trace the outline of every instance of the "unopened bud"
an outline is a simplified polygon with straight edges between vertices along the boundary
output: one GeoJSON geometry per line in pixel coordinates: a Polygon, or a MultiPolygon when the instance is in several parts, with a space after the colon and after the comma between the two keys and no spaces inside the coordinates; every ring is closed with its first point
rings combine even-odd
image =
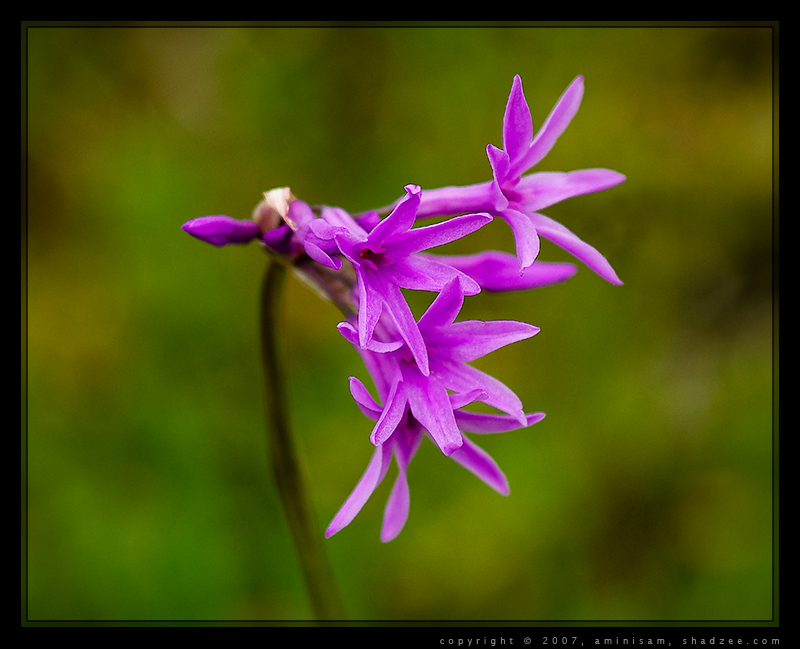
{"type": "Polygon", "coordinates": [[[240,244],[247,243],[259,237],[260,231],[258,227],[254,222],[247,220],[242,221],[221,215],[202,217],[191,220],[182,226],[183,230],[194,237],[216,246],[224,246],[230,244],[240,244]]]}

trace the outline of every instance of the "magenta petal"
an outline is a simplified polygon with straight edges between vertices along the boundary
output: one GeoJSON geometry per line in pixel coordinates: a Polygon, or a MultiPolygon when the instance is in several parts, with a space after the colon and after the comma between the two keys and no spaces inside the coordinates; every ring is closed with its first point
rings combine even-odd
{"type": "Polygon", "coordinates": [[[484,451],[463,435],[463,445],[449,456],[466,468],[502,495],[508,495],[510,491],[507,479],[494,460],[484,451]]]}
{"type": "Polygon", "coordinates": [[[407,475],[405,469],[401,469],[395,481],[384,511],[384,518],[380,538],[382,542],[387,543],[394,539],[402,530],[407,520],[410,506],[410,494],[407,479],[407,475]]]}
{"type": "Polygon", "coordinates": [[[516,210],[509,208],[502,212],[501,215],[510,226],[514,234],[517,257],[519,262],[520,270],[524,270],[532,265],[539,253],[540,248],[540,244],[537,231],[528,216],[516,210]]]}
{"type": "Polygon", "coordinates": [[[513,160],[510,171],[511,176],[517,177],[532,167],[544,158],[567,127],[579,109],[584,91],[583,76],[578,76],[565,91],[534,138],[528,151],[520,158],[513,160]]]}
{"type": "Polygon", "coordinates": [[[289,205],[288,212],[284,218],[284,220],[289,226],[302,240],[311,224],[317,218],[310,206],[301,200],[294,200],[289,205]]]}
{"type": "Polygon", "coordinates": [[[518,396],[504,384],[495,378],[471,366],[450,359],[436,358],[435,371],[447,389],[460,393],[476,389],[480,389],[486,392],[486,397],[483,402],[514,417],[522,426],[526,425],[526,418],[522,408],[522,404],[518,396]]]}
{"type": "Polygon", "coordinates": [[[613,284],[622,285],[622,281],[617,276],[615,272],[604,256],[593,247],[583,241],[561,224],[539,213],[535,213],[530,216],[537,233],[556,244],[582,261],[599,275],[613,284]]]}
{"type": "Polygon", "coordinates": [[[453,324],[437,336],[427,336],[428,340],[439,346],[445,345],[449,352],[449,357],[454,360],[466,363],[482,357],[506,345],[532,337],[540,331],[538,327],[525,323],[514,321],[487,321],[469,320],[457,322],[453,324]]]}
{"type": "Polygon", "coordinates": [[[394,447],[399,471],[385,509],[380,539],[384,542],[388,542],[394,539],[402,530],[408,517],[410,502],[410,496],[407,479],[407,468],[421,441],[422,435],[418,425],[406,427],[398,437],[394,447]]]}
{"type": "Polygon", "coordinates": [[[377,446],[386,442],[396,430],[405,413],[407,398],[402,381],[395,381],[391,386],[390,391],[382,412],[370,436],[370,441],[377,446]]]}
{"type": "Polygon", "coordinates": [[[503,121],[503,149],[511,160],[516,160],[526,153],[532,141],[533,135],[533,129],[530,111],[524,96],[520,75],[516,75],[513,80],[512,87],[507,103],[503,121]]]}
{"type": "Polygon", "coordinates": [[[526,414],[526,426],[521,426],[519,420],[515,417],[490,413],[478,413],[459,409],[454,411],[455,418],[460,430],[471,433],[484,434],[500,433],[507,432],[530,426],[540,421],[545,417],[545,413],[532,413],[526,414]]]}
{"type": "Polygon", "coordinates": [[[325,533],[327,539],[348,525],[360,511],[366,502],[384,478],[390,464],[392,453],[391,445],[387,444],[376,448],[366,471],[353,491],[330,524],[325,533]]]}
{"type": "MultiPolygon", "coordinates": [[[[380,353],[385,353],[395,351],[400,348],[405,343],[401,340],[386,342],[379,341],[374,338],[369,339],[363,349],[380,353]]],[[[358,331],[350,322],[342,322],[337,325],[337,328],[346,340],[355,346],[361,348],[358,331]]]]}
{"type": "Polygon", "coordinates": [[[520,203],[526,212],[535,212],[569,198],[605,190],[615,186],[625,181],[625,176],[615,171],[606,169],[587,169],[567,173],[559,172],[540,172],[524,176],[516,186],[514,191],[523,197],[520,203]]]}
{"type": "Polygon", "coordinates": [[[400,199],[390,214],[375,226],[369,234],[369,244],[380,244],[387,237],[397,232],[404,232],[410,229],[414,223],[420,202],[421,188],[416,185],[406,185],[406,196],[400,199]]]}
{"type": "Polygon", "coordinates": [[[455,241],[476,231],[491,221],[492,217],[488,214],[480,213],[460,216],[435,224],[410,230],[391,237],[390,239],[393,250],[398,250],[407,255],[455,241]]]}
{"type": "Polygon", "coordinates": [[[409,256],[402,264],[396,264],[384,269],[386,276],[397,285],[411,290],[441,291],[447,284],[457,278],[460,283],[460,290],[467,295],[474,295],[480,292],[480,285],[467,275],[462,273],[450,265],[441,263],[436,255],[420,254],[409,256]]]}
{"type": "Polygon", "coordinates": [[[449,395],[450,403],[451,407],[454,411],[454,415],[456,415],[456,420],[458,423],[458,409],[475,402],[476,401],[483,401],[487,396],[486,392],[481,389],[475,389],[467,392],[449,395]]]}
{"type": "Polygon", "coordinates": [[[357,273],[357,282],[359,298],[358,313],[358,323],[359,345],[362,349],[366,349],[368,343],[372,336],[382,311],[382,305],[380,283],[380,279],[365,269],[360,269],[357,273]]]}
{"type": "Polygon", "coordinates": [[[405,341],[413,355],[419,369],[426,377],[429,373],[429,362],[427,348],[419,330],[414,316],[398,286],[389,282],[384,281],[381,285],[380,292],[387,311],[397,327],[398,331],[405,341]]]}
{"type": "Polygon", "coordinates": [[[421,331],[427,330],[452,324],[463,306],[464,298],[463,290],[462,292],[459,279],[454,279],[447,283],[442,290],[419,320],[418,324],[421,331]]]}
{"type": "Polygon", "coordinates": [[[529,289],[541,287],[567,280],[577,272],[577,266],[568,263],[536,261],[520,275],[519,262],[516,257],[508,253],[496,251],[489,251],[472,255],[448,256],[436,256],[435,258],[465,273],[477,282],[483,291],[498,292],[529,289]]]}
{"type": "MultiPolygon", "coordinates": [[[[495,183],[502,185],[509,177],[510,161],[509,157],[507,153],[491,144],[487,145],[487,154],[493,173],[495,183]]],[[[503,205],[504,198],[501,198],[499,204],[494,206],[497,211],[502,210],[507,205],[507,201],[503,205]]],[[[500,197],[495,195],[496,199],[500,197]]]]}
{"type": "Polygon", "coordinates": [[[306,240],[304,244],[304,250],[312,259],[323,265],[337,270],[342,267],[342,261],[337,257],[331,257],[313,242],[306,240]]]}
{"type": "Polygon", "coordinates": [[[479,184],[460,187],[446,187],[430,190],[422,190],[421,202],[415,218],[420,219],[432,216],[444,216],[491,211],[496,208],[497,192],[491,181],[479,184]]]}
{"type": "Polygon", "coordinates": [[[449,455],[461,445],[462,434],[457,427],[447,391],[443,385],[436,379],[423,377],[414,368],[409,367],[402,373],[406,385],[409,405],[414,416],[428,432],[433,440],[445,455],[449,455]]]}
{"type": "Polygon", "coordinates": [[[374,400],[368,390],[358,378],[354,377],[349,377],[350,391],[359,408],[363,414],[374,421],[379,419],[383,410],[379,404],[374,400]]]}

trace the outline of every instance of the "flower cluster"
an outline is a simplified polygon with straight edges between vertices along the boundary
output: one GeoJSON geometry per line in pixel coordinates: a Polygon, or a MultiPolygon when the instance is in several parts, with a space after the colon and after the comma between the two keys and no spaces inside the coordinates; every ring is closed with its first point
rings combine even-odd
{"type": "Polygon", "coordinates": [[[538,211],[572,196],[601,191],[623,182],[624,175],[604,169],[524,174],[547,154],[578,110],[583,94],[583,77],[576,78],[561,97],[536,136],[519,75],[514,80],[503,119],[503,148],[486,147],[493,180],[477,185],[424,190],[410,183],[402,197],[385,210],[353,215],[338,207],[314,208],[295,198],[287,188],[268,191],[248,222],[221,216],[202,217],[182,226],[191,235],[218,246],[257,240],[270,252],[299,270],[319,291],[339,305],[345,316],[338,331],[361,355],[377,391],[377,401],[358,378],[350,377],[350,391],[361,412],[374,422],[369,439],[376,449],[366,471],[325,532],[329,538],[351,522],[383,479],[394,456],[399,471],[385,510],[381,539],[388,542],[401,532],[409,513],[408,465],[426,434],[440,450],[503,495],[509,494],[508,482],[494,460],[465,435],[504,432],[529,426],[543,419],[544,413],[526,413],[518,396],[500,381],[470,366],[470,362],[506,345],[535,335],[539,328],[521,322],[456,320],[465,298],[482,292],[530,289],[566,280],[578,270],[573,264],[538,261],[539,235],[559,245],[611,283],[622,284],[604,256],[563,226],[538,211]],[[474,233],[496,217],[507,222],[515,236],[516,254],[484,250],[473,255],[441,256],[427,251],[474,233]],[[429,308],[417,320],[400,289],[428,291],[436,294],[429,308]],[[479,401],[500,412],[490,414],[464,409],[479,401]],[[431,225],[414,227],[421,218],[445,218],[431,225]]]}

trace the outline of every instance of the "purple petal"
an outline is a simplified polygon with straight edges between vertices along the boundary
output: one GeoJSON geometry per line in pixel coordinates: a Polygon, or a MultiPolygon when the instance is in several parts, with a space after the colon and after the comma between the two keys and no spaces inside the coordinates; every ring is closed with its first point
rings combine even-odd
{"type": "Polygon", "coordinates": [[[388,440],[397,428],[405,413],[407,401],[406,393],[402,381],[395,381],[392,385],[383,410],[370,436],[370,442],[377,446],[382,444],[388,440]]]}
{"type": "Polygon", "coordinates": [[[390,464],[392,453],[392,449],[390,443],[377,447],[367,468],[367,469],[359,482],[330,524],[325,533],[326,538],[329,538],[349,524],[359,512],[372,494],[384,478],[390,464]]]}
{"type": "Polygon", "coordinates": [[[473,255],[453,256],[434,256],[437,260],[452,266],[468,275],[478,283],[483,290],[497,292],[537,288],[567,280],[577,272],[577,266],[566,263],[536,261],[520,275],[519,262],[515,256],[500,251],[488,251],[473,255]]]}
{"type": "Polygon", "coordinates": [[[479,389],[475,389],[468,392],[456,394],[450,394],[449,396],[451,408],[453,409],[458,423],[458,409],[477,401],[483,401],[487,396],[484,390],[479,389]]]}
{"type": "Polygon", "coordinates": [[[350,388],[350,392],[363,414],[374,421],[378,421],[384,409],[374,400],[368,390],[358,378],[354,377],[349,377],[350,388]]]}
{"type": "Polygon", "coordinates": [[[246,220],[240,221],[227,216],[218,215],[197,218],[183,224],[182,229],[193,237],[219,247],[231,244],[240,244],[247,243],[261,236],[260,227],[253,221],[246,220]]]}
{"type": "MultiPolygon", "coordinates": [[[[388,342],[383,342],[375,339],[374,334],[372,338],[368,340],[364,348],[371,351],[383,354],[394,351],[403,346],[404,342],[399,340],[388,342]]],[[[358,329],[348,322],[342,322],[337,325],[337,328],[347,341],[357,347],[361,347],[359,338],[358,329]]]]}
{"type": "Polygon", "coordinates": [[[418,324],[421,331],[426,331],[434,328],[452,324],[463,306],[464,294],[462,290],[458,279],[452,279],[442,290],[419,320],[418,324]]]}
{"type": "Polygon", "coordinates": [[[440,291],[449,283],[455,279],[459,280],[463,293],[467,295],[474,295],[480,292],[480,285],[467,275],[462,273],[452,266],[440,262],[435,255],[417,254],[408,257],[401,262],[388,266],[383,269],[387,278],[395,284],[404,288],[415,290],[440,291]]]}
{"type": "Polygon", "coordinates": [[[314,260],[323,265],[331,268],[337,270],[342,267],[342,260],[337,257],[331,257],[318,246],[314,243],[307,239],[303,245],[305,252],[314,260]]]}
{"type": "Polygon", "coordinates": [[[399,200],[391,213],[373,228],[369,235],[369,244],[380,244],[388,237],[393,234],[407,231],[411,228],[415,221],[420,201],[421,188],[416,185],[406,185],[406,196],[399,200]]]}
{"type": "MultiPolygon", "coordinates": [[[[504,151],[491,144],[487,145],[487,155],[493,172],[494,182],[501,185],[509,178],[510,160],[508,154],[504,151]]],[[[504,209],[503,200],[507,206],[507,201],[503,198],[499,204],[494,206],[497,211],[504,209]]]]}
{"type": "Polygon", "coordinates": [[[364,250],[366,243],[366,238],[351,232],[346,231],[343,229],[338,229],[334,235],[334,242],[337,249],[352,263],[358,267],[363,265],[359,255],[364,250]]]}
{"type": "Polygon", "coordinates": [[[394,539],[402,530],[408,517],[410,501],[410,496],[407,479],[407,468],[421,441],[422,437],[419,425],[407,427],[398,437],[398,441],[394,446],[396,459],[398,464],[399,472],[386,505],[381,533],[381,541],[388,542],[394,539]]]}
{"type": "Polygon", "coordinates": [[[524,155],[513,162],[509,173],[511,177],[520,176],[546,156],[558,138],[562,134],[578,111],[584,91],[583,76],[578,76],[565,91],[534,138],[529,149],[524,155]]]}
{"type": "Polygon", "coordinates": [[[414,316],[398,286],[385,278],[378,276],[377,280],[380,284],[379,293],[389,314],[397,327],[398,331],[408,346],[421,372],[426,376],[430,373],[427,348],[419,330],[414,316]]]}
{"type": "Polygon", "coordinates": [[[366,232],[370,232],[380,221],[380,215],[375,211],[371,211],[358,216],[356,219],[357,224],[366,232]]]}
{"type": "Polygon", "coordinates": [[[531,144],[533,136],[533,129],[530,111],[524,96],[520,75],[515,75],[504,115],[503,124],[503,149],[511,160],[516,160],[526,153],[531,144]]]}
{"type": "Polygon", "coordinates": [[[285,223],[275,228],[264,232],[261,237],[261,241],[265,246],[278,253],[292,256],[300,252],[300,245],[289,226],[285,223]]]}
{"type": "Polygon", "coordinates": [[[407,255],[455,241],[476,231],[493,220],[489,214],[482,213],[459,216],[436,224],[410,230],[387,239],[386,246],[391,245],[393,251],[399,251],[403,254],[407,255]]]}
{"type": "Polygon", "coordinates": [[[380,278],[374,273],[364,268],[359,268],[357,272],[357,282],[359,298],[358,317],[359,347],[366,349],[382,311],[381,288],[380,278]]]}
{"type": "MultiPolygon", "coordinates": [[[[320,218],[314,222],[326,223],[337,229],[341,228],[357,235],[362,235],[365,237],[367,233],[366,229],[362,227],[361,223],[357,222],[351,215],[341,208],[335,207],[324,207],[321,212],[320,218]]],[[[365,218],[363,222],[367,223],[369,219],[365,218]]],[[[373,214],[377,217],[376,213],[368,213],[373,214]]]]}
{"type": "Polygon", "coordinates": [[[402,373],[407,390],[409,405],[414,416],[428,432],[441,451],[448,456],[461,445],[462,436],[456,424],[448,394],[444,386],[437,379],[424,377],[412,367],[406,367],[402,373]]]}
{"type": "Polygon", "coordinates": [[[487,393],[483,402],[516,418],[519,423],[524,426],[527,422],[519,397],[499,380],[466,364],[451,360],[437,355],[432,362],[432,373],[439,377],[443,385],[448,389],[458,393],[468,392],[472,390],[479,389],[487,393]]]}
{"type": "Polygon", "coordinates": [[[591,246],[583,241],[561,224],[539,213],[531,214],[531,220],[537,232],[542,236],[551,241],[573,255],[606,280],[617,285],[623,285],[617,276],[615,272],[604,256],[591,246]]]}
{"type": "Polygon", "coordinates": [[[487,182],[475,185],[460,187],[447,187],[430,190],[424,188],[422,192],[420,205],[416,215],[417,220],[432,216],[445,216],[490,211],[496,208],[498,194],[492,182],[487,182]]]}
{"type": "Polygon", "coordinates": [[[405,469],[401,469],[395,481],[384,511],[384,518],[380,538],[382,542],[387,543],[394,539],[402,530],[407,520],[410,506],[410,494],[407,479],[407,474],[405,469]]]}
{"type": "Polygon", "coordinates": [[[617,185],[625,181],[626,177],[618,172],[606,169],[587,169],[568,173],[558,172],[539,172],[523,177],[513,190],[521,196],[519,202],[526,212],[535,212],[571,197],[602,191],[617,185]]]}
{"type": "Polygon", "coordinates": [[[486,434],[507,432],[532,425],[539,422],[545,417],[545,413],[533,413],[525,414],[527,425],[521,426],[518,418],[508,415],[502,415],[490,413],[478,413],[458,409],[453,412],[460,430],[471,433],[486,434]]]}
{"type": "Polygon", "coordinates": [[[309,205],[300,200],[294,200],[289,205],[288,212],[284,219],[290,227],[302,240],[312,222],[316,221],[316,217],[309,205]]]}
{"type": "Polygon", "coordinates": [[[486,321],[470,320],[455,323],[447,327],[426,334],[426,341],[431,349],[445,349],[452,360],[463,362],[470,362],[509,344],[532,337],[540,331],[539,327],[516,321],[486,321]]]}
{"type": "Polygon", "coordinates": [[[540,245],[536,228],[533,225],[530,218],[525,214],[514,209],[508,208],[501,213],[502,218],[504,218],[511,228],[515,238],[516,252],[521,272],[532,265],[539,253],[540,245]]]}
{"type": "Polygon", "coordinates": [[[463,443],[461,447],[453,452],[450,457],[466,468],[502,495],[508,495],[510,491],[507,479],[494,460],[484,451],[463,435],[463,443]]]}

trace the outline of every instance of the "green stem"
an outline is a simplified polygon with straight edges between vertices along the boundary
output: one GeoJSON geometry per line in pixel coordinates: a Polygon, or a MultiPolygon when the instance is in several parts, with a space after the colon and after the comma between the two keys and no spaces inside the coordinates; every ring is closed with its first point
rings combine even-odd
{"type": "Polygon", "coordinates": [[[343,610],[322,543],[323,536],[317,528],[310,503],[305,492],[304,482],[290,427],[285,382],[278,352],[277,336],[279,303],[287,271],[286,265],[274,260],[269,260],[262,285],[261,302],[261,330],[268,445],[278,492],[296,548],[305,579],[315,617],[320,620],[343,619],[343,610]]]}

